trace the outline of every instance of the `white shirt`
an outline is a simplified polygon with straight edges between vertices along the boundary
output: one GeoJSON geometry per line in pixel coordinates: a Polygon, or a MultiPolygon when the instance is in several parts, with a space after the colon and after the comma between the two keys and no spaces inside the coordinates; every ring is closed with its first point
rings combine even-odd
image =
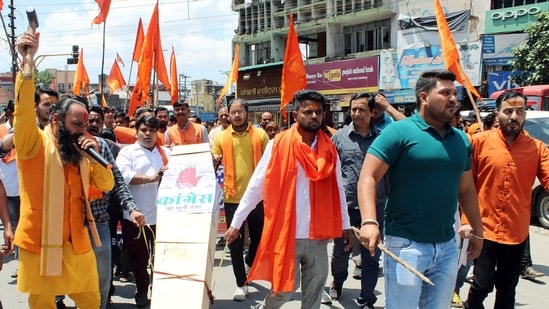
{"type": "MultiPolygon", "coordinates": [[[[241,200],[231,223],[231,227],[240,229],[248,215],[264,197],[264,185],[267,167],[271,159],[272,155],[273,139],[267,145],[262,157],[257,166],[248,184],[248,186],[241,200]]],[[[310,217],[310,204],[309,185],[310,181],[306,178],[305,173],[298,161],[298,168],[296,182],[296,239],[309,239],[310,217]]],[[[340,161],[337,157],[336,164],[336,175],[339,192],[340,200],[342,223],[342,229],[350,229],[350,224],[342,178],[340,161]]],[[[316,136],[311,148],[315,149],[317,141],[316,136]]]]}
{"type": "MultiPolygon", "coordinates": [[[[116,163],[135,200],[137,207],[145,217],[146,224],[156,225],[157,209],[156,203],[159,184],[158,182],[143,184],[145,185],[130,185],[131,180],[138,174],[141,175],[153,176],[157,174],[161,167],[163,166],[162,157],[159,151],[156,147],[151,151],[143,147],[137,142],[136,143],[123,147],[116,158],[116,163]]],[[[130,220],[129,212],[124,212],[124,218],[130,220]]],[[[169,155],[169,150],[163,147],[164,151],[169,155]]]]}

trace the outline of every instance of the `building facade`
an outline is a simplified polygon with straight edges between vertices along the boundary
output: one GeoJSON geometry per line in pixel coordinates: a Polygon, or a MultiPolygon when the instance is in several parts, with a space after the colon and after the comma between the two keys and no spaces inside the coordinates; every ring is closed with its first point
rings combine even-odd
{"type": "MultiPolygon", "coordinates": [[[[279,118],[281,71],[290,13],[293,17],[307,73],[308,88],[318,90],[329,98],[334,123],[341,122],[349,105],[349,97],[358,92],[384,92],[393,104],[409,113],[415,108],[415,82],[421,71],[445,67],[435,15],[434,0],[393,1],[389,0],[256,0],[250,1],[232,0],[232,9],[240,14],[233,44],[240,43],[239,74],[235,96],[249,100],[254,121],[262,111],[271,111],[279,118]]],[[[485,96],[489,94],[490,77],[495,72],[509,70],[508,57],[513,45],[524,39],[523,27],[535,20],[535,13],[546,11],[547,0],[495,0],[489,1],[441,0],[464,69],[473,84],[485,96]]]]}

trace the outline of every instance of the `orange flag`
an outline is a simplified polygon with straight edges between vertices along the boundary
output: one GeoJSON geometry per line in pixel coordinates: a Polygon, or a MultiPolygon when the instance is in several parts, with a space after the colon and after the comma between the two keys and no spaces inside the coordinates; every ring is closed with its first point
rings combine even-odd
{"type": "Polygon", "coordinates": [[[179,98],[179,93],[178,95],[179,89],[178,81],[177,66],[175,53],[173,45],[172,47],[172,51],[170,59],[170,65],[171,97],[171,101],[172,103],[177,102],[179,98]]]}
{"type": "Polygon", "coordinates": [[[240,45],[237,43],[235,46],[235,51],[232,65],[231,70],[227,78],[226,82],[224,86],[220,92],[217,101],[217,107],[219,108],[222,100],[224,96],[228,93],[232,85],[233,84],[237,82],[238,78],[239,55],[239,49],[240,45]]]}
{"type": "Polygon", "coordinates": [[[133,89],[129,107],[128,114],[132,115],[135,110],[140,106],[144,106],[149,96],[150,81],[153,64],[154,51],[156,46],[156,38],[158,34],[158,27],[154,26],[158,24],[158,0],[155,5],[143,44],[139,61],[136,83],[133,89]]]}
{"type": "Polygon", "coordinates": [[[445,63],[447,69],[455,74],[457,81],[477,97],[481,98],[480,94],[478,93],[465,73],[459,61],[459,54],[457,50],[456,45],[446,19],[446,17],[439,0],[435,0],[436,21],[439,29],[439,33],[442,51],[445,63]]]}
{"type": "Polygon", "coordinates": [[[87,88],[90,81],[87,72],[83,63],[83,48],[81,48],[79,57],[76,70],[74,79],[73,92],[74,95],[81,95],[83,89],[85,95],[86,94],[88,93],[87,88]]]}
{"type": "Polygon", "coordinates": [[[144,38],[144,33],[143,26],[141,18],[139,20],[136,37],[133,54],[133,56],[132,60],[136,62],[139,62],[141,54],[144,38]]]}
{"type": "Polygon", "coordinates": [[[287,115],[285,108],[293,99],[295,92],[304,89],[307,85],[306,73],[299,45],[297,34],[294,27],[293,18],[291,13],[289,28],[284,56],[281,83],[281,108],[280,106],[281,113],[284,119],[287,120],[287,115]]]}
{"type": "Polygon", "coordinates": [[[107,83],[111,92],[112,93],[126,85],[123,75],[119,67],[117,60],[116,59],[113,63],[111,70],[107,79],[107,83]]]}
{"type": "MultiPolygon", "coordinates": [[[[154,52],[154,57],[155,61],[154,66],[154,70],[156,71],[158,80],[164,85],[167,91],[171,91],[170,85],[170,81],[166,67],[161,41],[160,31],[158,22],[158,18],[156,23],[157,31],[156,42],[154,52]]],[[[148,26],[151,27],[151,25],[148,26]]]]}
{"type": "Polygon", "coordinates": [[[3,2],[4,1],[0,0],[0,10],[4,9],[3,8],[3,2]]]}
{"type": "Polygon", "coordinates": [[[111,0],[95,0],[99,6],[100,12],[97,16],[93,19],[92,24],[100,24],[106,21],[107,16],[109,12],[111,3],[111,0]]]}

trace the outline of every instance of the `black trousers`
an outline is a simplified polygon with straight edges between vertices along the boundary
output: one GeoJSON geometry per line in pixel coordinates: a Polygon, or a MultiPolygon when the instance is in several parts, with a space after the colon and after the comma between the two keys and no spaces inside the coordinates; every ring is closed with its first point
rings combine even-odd
{"type": "Polygon", "coordinates": [[[518,282],[521,269],[521,263],[525,248],[526,240],[520,244],[514,245],[510,245],[502,244],[487,240],[484,240],[481,254],[474,262],[474,273],[473,282],[470,288],[466,304],[466,308],[473,309],[484,309],[483,301],[495,286],[496,292],[494,309],[513,309],[515,306],[515,289],[518,282]]]}
{"type": "MultiPolygon", "coordinates": [[[[247,277],[244,264],[245,262],[248,266],[252,265],[255,257],[263,229],[264,215],[263,202],[260,202],[252,212],[251,211],[246,220],[248,226],[250,242],[248,252],[245,258],[243,257],[245,237],[243,227],[239,231],[239,237],[229,244],[231,259],[233,270],[236,280],[237,286],[241,287],[245,285],[247,277]]],[[[226,219],[230,227],[235,213],[239,204],[233,203],[224,203],[226,219]]]]}

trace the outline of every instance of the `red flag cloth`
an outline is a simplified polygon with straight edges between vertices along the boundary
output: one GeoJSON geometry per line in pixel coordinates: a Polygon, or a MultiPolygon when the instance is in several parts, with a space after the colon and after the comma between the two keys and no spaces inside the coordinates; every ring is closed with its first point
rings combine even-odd
{"type": "Polygon", "coordinates": [[[143,26],[141,18],[140,17],[137,30],[136,37],[133,54],[132,59],[133,61],[138,62],[139,62],[144,39],[144,33],[143,26]]]}
{"type": "Polygon", "coordinates": [[[4,1],[0,0],[0,10],[4,9],[3,8],[3,2],[4,1]]]}
{"type": "Polygon", "coordinates": [[[178,101],[179,97],[179,86],[178,81],[177,66],[175,52],[173,45],[172,47],[172,51],[170,59],[170,68],[171,90],[171,102],[173,103],[178,101]]]}
{"type": "Polygon", "coordinates": [[[113,63],[111,70],[107,79],[107,83],[112,93],[126,85],[126,83],[117,61],[115,60],[113,63]]]}
{"type": "Polygon", "coordinates": [[[95,0],[99,6],[100,10],[100,13],[93,19],[92,24],[100,24],[106,21],[107,16],[109,12],[111,3],[111,0],[95,0]]]}
{"type": "Polygon", "coordinates": [[[435,0],[435,5],[436,19],[439,30],[439,33],[442,51],[445,63],[447,69],[455,74],[457,81],[477,97],[482,98],[474,87],[468,77],[463,70],[461,65],[459,62],[459,54],[445,15],[439,0],[435,0]]]}
{"type": "Polygon", "coordinates": [[[285,108],[293,99],[295,92],[303,89],[307,86],[306,73],[299,45],[297,34],[294,27],[293,16],[291,13],[289,28],[284,56],[281,83],[281,105],[280,109],[284,120],[287,120],[287,115],[285,108]]]}
{"type": "Polygon", "coordinates": [[[81,95],[83,89],[85,95],[86,94],[88,93],[87,88],[90,81],[87,72],[83,63],[83,48],[81,48],[74,79],[73,92],[74,95],[81,95]]]}
{"type": "Polygon", "coordinates": [[[118,53],[117,51],[116,56],[116,61],[120,63],[124,66],[125,66],[125,64],[123,60],[119,54],[118,53]]]}
{"type": "Polygon", "coordinates": [[[237,82],[238,78],[239,56],[239,50],[240,46],[238,43],[235,45],[235,49],[234,56],[232,66],[224,86],[220,92],[217,101],[217,106],[219,109],[221,102],[222,98],[228,93],[232,85],[233,84],[237,82]]]}
{"type": "Polygon", "coordinates": [[[156,45],[156,38],[158,34],[158,27],[154,26],[158,24],[158,1],[157,1],[153,11],[143,44],[139,61],[137,78],[135,86],[132,92],[128,113],[130,116],[139,107],[144,105],[149,97],[149,93],[151,74],[153,63],[154,52],[156,45]]]}

